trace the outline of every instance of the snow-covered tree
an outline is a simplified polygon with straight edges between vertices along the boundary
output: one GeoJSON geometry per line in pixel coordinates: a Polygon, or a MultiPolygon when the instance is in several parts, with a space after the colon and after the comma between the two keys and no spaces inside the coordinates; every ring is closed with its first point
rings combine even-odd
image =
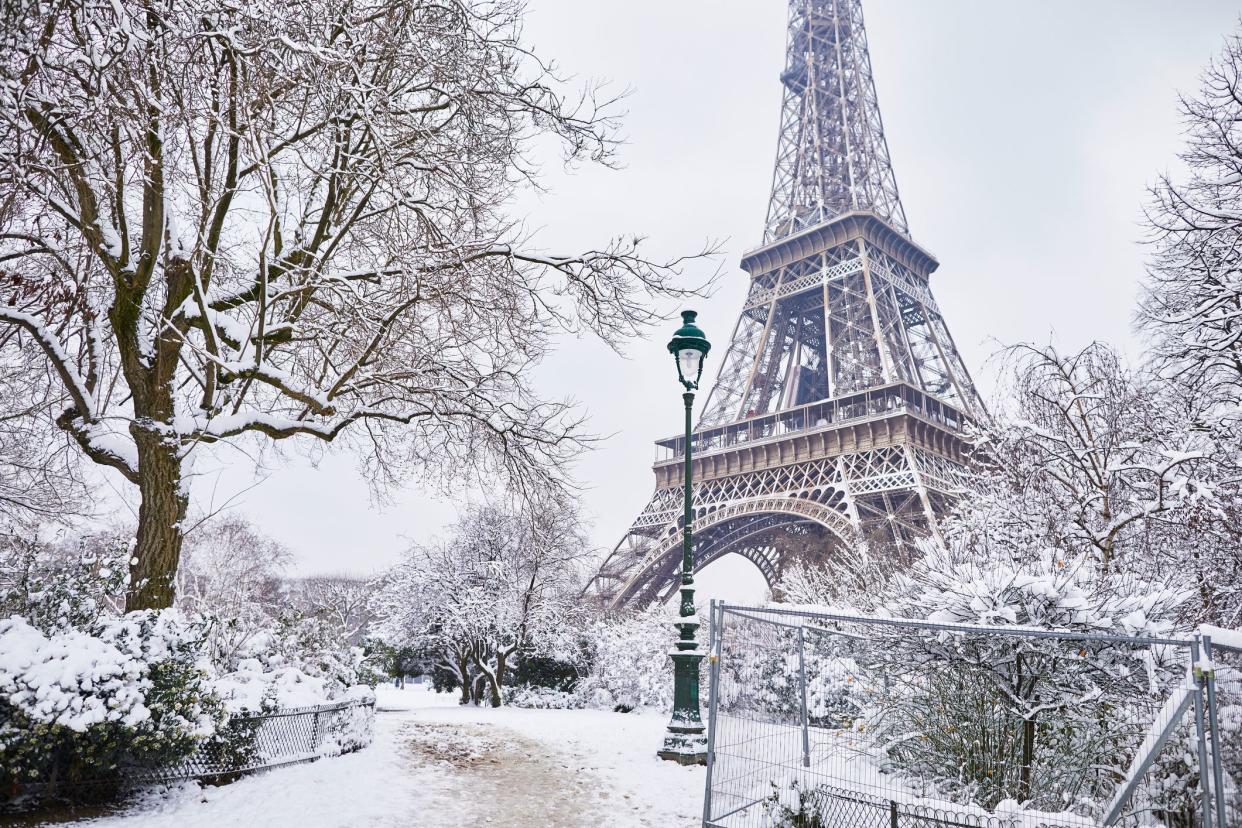
{"type": "Polygon", "coordinates": [[[1234,627],[1242,621],[1242,597],[1237,586],[1242,575],[1242,560],[1236,552],[1242,542],[1242,449],[1238,429],[1242,398],[1242,35],[1235,32],[1226,39],[1224,50],[1203,71],[1198,90],[1181,98],[1180,106],[1187,132],[1179,173],[1162,175],[1154,189],[1146,212],[1153,250],[1138,314],[1139,323],[1150,344],[1149,360],[1170,387],[1176,403],[1167,417],[1172,423],[1186,423],[1207,443],[1216,503],[1203,503],[1166,521],[1151,539],[1151,549],[1165,552],[1165,565],[1192,575],[1200,595],[1198,617],[1234,627]]]}
{"type": "Polygon", "coordinates": [[[596,620],[587,630],[587,670],[575,690],[583,705],[605,709],[629,710],[645,708],[667,711],[672,709],[673,672],[669,656],[671,615],[666,607],[655,605],[640,612],[596,620]]]}
{"type": "Polygon", "coordinates": [[[908,564],[908,553],[892,544],[858,542],[851,547],[835,550],[831,557],[812,547],[795,556],[793,564],[783,570],[772,591],[774,599],[788,604],[830,606],[844,608],[865,603],[867,596],[876,594],[894,571],[908,564]]]}
{"type": "Polygon", "coordinates": [[[475,471],[499,474],[519,489],[557,484],[582,438],[579,421],[566,404],[539,398],[528,376],[559,330],[590,331],[614,347],[654,318],[649,299],[677,295],[676,267],[644,259],[633,236],[565,256],[539,251],[504,211],[516,190],[534,180],[528,152],[538,138],[559,145],[568,161],[611,162],[616,145],[611,111],[589,88],[576,95],[521,39],[521,3],[429,0],[288,0],[103,3],[18,3],[0,35],[0,268],[0,343],[54,402],[54,422],[87,457],[137,487],[139,507],[128,609],[172,604],[193,457],[204,445],[247,438],[349,443],[363,453],[369,477],[382,486],[416,471],[425,478],[475,471]]]}
{"type": "MultiPolygon", "coordinates": [[[[59,411],[60,398],[49,386],[41,372],[31,372],[30,347],[11,342],[20,336],[16,330],[4,328],[0,330],[0,527],[30,533],[58,524],[63,525],[89,511],[89,501],[81,471],[80,455],[68,437],[55,426],[53,415],[59,411]]],[[[0,281],[4,271],[0,263],[0,281]]]]}
{"type": "Polygon", "coordinates": [[[335,628],[342,640],[352,645],[362,644],[367,635],[372,621],[371,606],[374,585],[369,579],[346,575],[318,575],[293,580],[287,584],[290,599],[306,613],[316,615],[335,628]]]}
{"type": "Polygon", "coordinates": [[[1212,496],[1212,486],[1195,476],[1197,463],[1206,459],[1209,451],[1191,423],[1166,419],[1169,412],[1158,386],[1125,366],[1114,350],[1095,342],[1077,353],[1063,354],[1052,347],[1017,346],[1009,351],[1010,394],[994,428],[984,436],[979,449],[990,469],[977,493],[997,507],[1005,504],[992,498],[999,481],[1020,511],[1012,515],[1025,532],[1042,532],[1048,542],[1073,557],[1088,552],[1105,572],[1121,563],[1125,554],[1138,554],[1137,538],[1151,518],[1212,496]]]}
{"type": "Polygon", "coordinates": [[[1236,552],[1242,530],[1242,476],[1227,432],[1213,427],[1212,403],[1194,389],[1152,373],[1127,367],[1113,350],[1099,343],[1067,356],[1050,347],[1020,346],[1009,351],[1008,371],[994,421],[974,435],[976,464],[952,517],[940,527],[943,535],[1001,563],[1016,564],[1032,558],[1040,549],[1056,549],[1065,561],[1090,556],[1104,573],[1117,572],[1147,578],[1180,577],[1198,593],[1198,600],[1184,605],[1185,622],[1231,623],[1242,611],[1237,581],[1242,562],[1236,552]]]}
{"type": "Polygon", "coordinates": [[[449,672],[462,690],[462,702],[485,700],[497,707],[502,703],[502,690],[516,659],[526,655],[570,656],[576,645],[575,632],[579,627],[577,597],[581,574],[579,566],[588,549],[575,511],[563,504],[545,504],[539,509],[520,509],[498,506],[468,507],[444,539],[412,548],[406,560],[387,575],[375,604],[379,636],[392,646],[412,646],[430,654],[440,668],[449,672]]]}
{"type": "MultiPolygon", "coordinates": [[[[876,630],[859,660],[876,680],[860,705],[870,706],[869,724],[895,766],[957,797],[991,807],[1008,798],[1054,811],[1076,801],[1097,801],[1111,793],[1139,739],[1133,721],[1146,721],[1185,671],[1184,652],[1071,639],[1011,637],[974,632],[895,630],[876,630]]],[[[943,624],[1016,625],[1076,633],[1165,636],[1174,631],[1180,605],[1190,597],[1185,589],[1103,571],[1091,555],[1069,560],[1057,548],[1034,548],[1025,560],[1008,561],[970,542],[970,532],[962,532],[944,545],[927,540],[924,556],[908,574],[897,575],[881,601],[894,616],[943,624]]]]}
{"type": "Polygon", "coordinates": [[[1155,248],[1139,313],[1140,324],[1151,337],[1153,359],[1166,375],[1203,390],[1235,412],[1242,394],[1242,34],[1229,35],[1223,51],[1203,72],[1198,92],[1181,98],[1181,109],[1187,131],[1187,145],[1179,156],[1187,173],[1183,176],[1163,175],[1153,190],[1146,217],[1155,248]]]}
{"type": "Polygon", "coordinates": [[[256,638],[266,639],[284,605],[282,576],[293,555],[286,547],[266,535],[242,514],[230,513],[201,522],[189,532],[177,576],[177,607],[186,614],[204,621],[208,629],[207,652],[213,663],[224,669],[233,669],[240,654],[250,652],[256,638]]]}

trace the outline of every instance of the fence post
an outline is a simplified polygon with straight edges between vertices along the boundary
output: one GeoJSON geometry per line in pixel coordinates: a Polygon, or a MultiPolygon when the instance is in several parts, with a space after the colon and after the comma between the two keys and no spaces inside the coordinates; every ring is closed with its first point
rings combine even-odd
{"type": "Polygon", "coordinates": [[[1207,664],[1205,669],[1208,722],[1212,742],[1211,757],[1214,799],[1214,805],[1216,812],[1216,821],[1218,828],[1226,828],[1224,790],[1223,782],[1222,735],[1219,729],[1215,683],[1215,672],[1213,659],[1211,637],[1203,634],[1202,639],[1204,660],[1207,664]]]}
{"type": "Polygon", "coordinates": [[[1211,775],[1208,759],[1204,721],[1203,677],[1200,665],[1200,638],[1197,634],[1191,644],[1191,670],[1195,685],[1194,698],[1194,711],[1198,757],[1200,769],[1199,782],[1203,824],[1207,828],[1213,824],[1211,814],[1212,808],[1209,791],[1209,779],[1211,775]]]}
{"type": "Polygon", "coordinates": [[[801,724],[803,766],[809,768],[810,762],[809,729],[807,702],[807,688],[804,653],[805,645],[805,625],[798,625],[798,637],[799,641],[798,656],[800,683],[800,702],[801,724]]]}
{"type": "Polygon", "coordinates": [[[317,751],[319,745],[320,729],[320,711],[318,705],[314,711],[310,750],[313,752],[317,751]]]}
{"type": "Polygon", "coordinates": [[[706,828],[712,818],[712,786],[715,755],[717,717],[719,701],[720,666],[724,628],[724,601],[713,600],[711,601],[710,620],[709,674],[710,678],[707,735],[708,739],[703,814],[703,826],[706,828]]]}
{"type": "Polygon", "coordinates": [[[898,811],[898,806],[896,800],[890,800],[890,828],[899,828],[898,811]]]}
{"type": "Polygon", "coordinates": [[[713,598],[709,600],[709,613],[708,634],[707,650],[710,654],[714,649],[716,638],[716,611],[717,599],[713,598]]]}

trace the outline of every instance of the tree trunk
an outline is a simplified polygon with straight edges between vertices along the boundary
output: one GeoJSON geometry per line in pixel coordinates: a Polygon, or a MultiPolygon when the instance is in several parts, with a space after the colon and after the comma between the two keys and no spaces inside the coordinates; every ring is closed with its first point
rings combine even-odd
{"type": "Polygon", "coordinates": [[[460,705],[468,705],[472,700],[472,683],[469,676],[469,664],[466,656],[464,654],[457,656],[457,664],[461,689],[461,694],[460,705]]]}
{"type": "Polygon", "coordinates": [[[168,608],[172,605],[175,593],[174,581],[183,542],[183,524],[188,504],[188,494],[184,486],[179,444],[154,430],[135,423],[130,427],[138,449],[140,501],[135,549],[130,569],[130,585],[126,596],[125,611],[168,608]]]}
{"type": "Polygon", "coordinates": [[[1021,764],[1018,791],[1019,802],[1026,803],[1031,799],[1032,791],[1032,774],[1033,768],[1034,746],[1036,735],[1036,722],[1034,717],[1023,719],[1022,748],[1021,764]]]}
{"type": "Polygon", "coordinates": [[[497,654],[497,665],[494,674],[490,677],[491,703],[492,707],[498,707],[502,706],[501,688],[503,684],[506,667],[506,656],[503,654],[497,654]]]}

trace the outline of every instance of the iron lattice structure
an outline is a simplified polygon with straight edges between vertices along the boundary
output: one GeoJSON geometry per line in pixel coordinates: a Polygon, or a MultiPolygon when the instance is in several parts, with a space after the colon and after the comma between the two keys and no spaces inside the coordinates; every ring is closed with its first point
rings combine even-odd
{"type": "MultiPolygon", "coordinates": [[[[954,492],[964,465],[963,426],[983,415],[983,407],[929,288],[929,277],[939,263],[910,238],[881,123],[859,0],[790,0],[780,135],[763,245],[742,257],[751,284],[728,349],[693,436],[696,522],[693,554],[696,569],[732,551],[751,559],[772,583],[792,559],[799,558],[843,566],[860,541],[902,546],[930,528],[954,492]]],[[[656,494],[593,579],[589,589],[610,606],[636,605],[669,595],[676,585],[684,437],[657,441],[656,494]]]]}

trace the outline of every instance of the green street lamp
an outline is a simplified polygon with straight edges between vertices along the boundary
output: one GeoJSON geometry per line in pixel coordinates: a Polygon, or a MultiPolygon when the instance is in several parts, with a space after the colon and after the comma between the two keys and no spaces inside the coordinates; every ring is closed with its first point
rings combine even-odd
{"type": "Polygon", "coordinates": [[[704,359],[710,349],[710,344],[702,330],[695,325],[696,311],[682,311],[683,326],[676,331],[667,348],[675,359],[679,380],[685,389],[683,396],[685,411],[685,475],[683,541],[679,621],[674,624],[679,634],[672,657],[674,664],[674,709],[658,757],[685,765],[706,764],[707,744],[699,703],[699,666],[705,654],[699,652],[695,634],[698,627],[694,602],[692,546],[692,409],[695,391],[699,386],[704,359]]]}

